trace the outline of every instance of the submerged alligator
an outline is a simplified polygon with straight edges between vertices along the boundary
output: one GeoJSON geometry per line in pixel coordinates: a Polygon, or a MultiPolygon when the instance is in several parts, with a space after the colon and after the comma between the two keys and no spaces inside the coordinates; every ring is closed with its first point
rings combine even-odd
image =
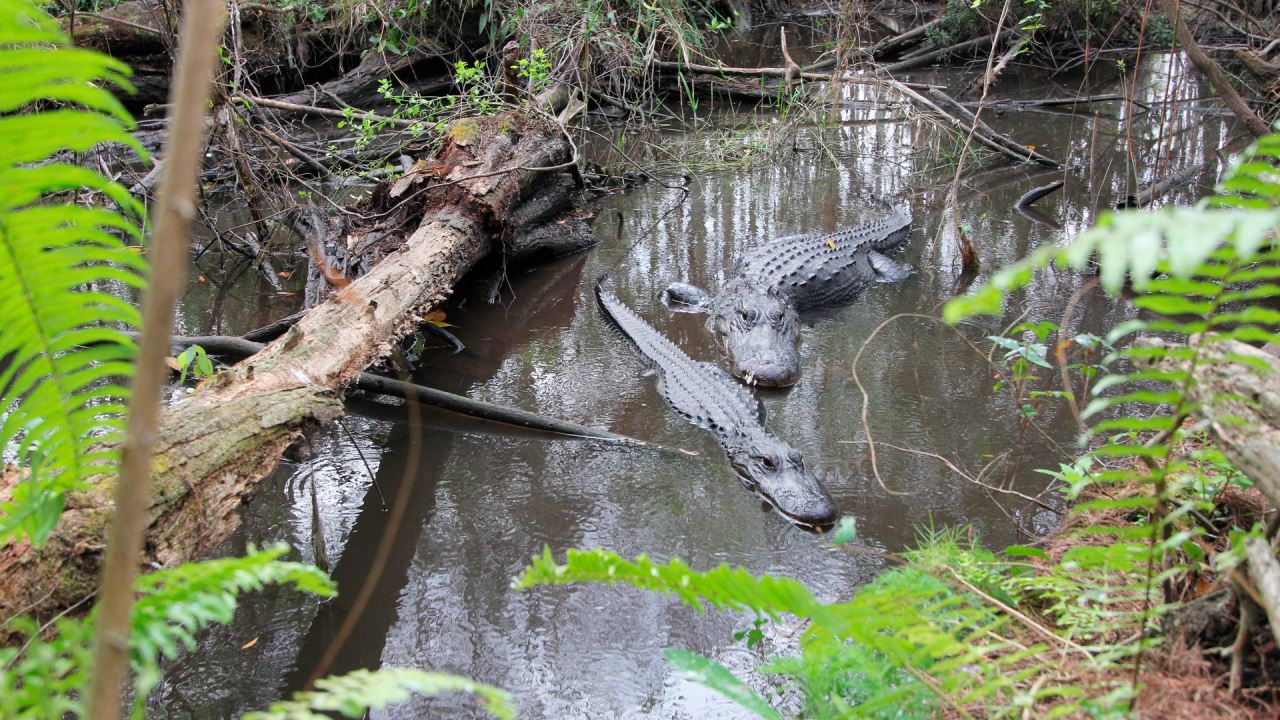
{"type": "Polygon", "coordinates": [[[606,278],[602,278],[596,285],[597,298],[605,313],[657,369],[659,391],[672,407],[695,424],[712,432],[723,449],[740,481],[793,523],[817,529],[830,527],[838,517],[838,507],[815,475],[806,468],[800,453],[766,429],[764,407],[743,386],[714,364],[694,361],[602,286],[606,278]]]}
{"type": "Polygon", "coordinates": [[[780,238],[753,250],[740,261],[733,276],[713,298],[700,288],[684,283],[674,283],[664,291],[664,302],[675,311],[710,313],[708,322],[728,360],[731,372],[751,385],[790,386],[798,380],[799,311],[849,302],[874,281],[898,282],[906,278],[912,270],[880,253],[904,241],[911,222],[911,214],[880,198],[871,198],[889,211],[884,217],[856,227],[824,235],[799,235],[780,238]]]}

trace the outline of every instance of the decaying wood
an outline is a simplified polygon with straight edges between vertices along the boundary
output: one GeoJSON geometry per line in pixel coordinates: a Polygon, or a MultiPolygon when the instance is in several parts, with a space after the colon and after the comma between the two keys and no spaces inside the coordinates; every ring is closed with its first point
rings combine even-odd
{"type": "Polygon", "coordinates": [[[1255,536],[1246,539],[1244,544],[1248,561],[1250,577],[1258,594],[1258,599],[1267,616],[1271,631],[1278,644],[1280,644],[1280,565],[1277,561],[1275,552],[1267,539],[1255,536]]]}
{"type": "MultiPolygon", "coordinates": [[[[225,538],[237,524],[240,502],[274,469],[283,450],[301,437],[304,429],[342,414],[341,394],[365,368],[388,353],[394,342],[419,323],[423,314],[444,299],[461,276],[492,249],[513,209],[540,186],[547,174],[569,165],[571,148],[559,126],[515,112],[453,123],[438,157],[417,163],[407,176],[381,187],[359,212],[374,223],[350,229],[348,239],[353,246],[378,233],[376,254],[382,261],[310,312],[265,350],[205,382],[197,392],[165,410],[156,443],[144,559],[165,568],[189,560],[225,538]]],[[[112,506],[113,481],[103,480],[68,497],[66,511],[43,549],[14,544],[0,547],[0,614],[24,609],[43,618],[92,592],[112,506]]],[[[0,502],[12,490],[0,486],[0,502]]]]}

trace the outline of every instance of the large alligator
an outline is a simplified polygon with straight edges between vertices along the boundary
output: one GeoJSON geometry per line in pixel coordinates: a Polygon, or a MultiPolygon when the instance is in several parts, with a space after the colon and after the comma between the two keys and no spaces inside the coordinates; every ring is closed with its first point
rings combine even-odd
{"type": "Polygon", "coordinates": [[[889,211],[883,217],[857,227],[823,235],[799,235],[780,238],[753,250],[740,261],[733,276],[713,298],[700,288],[684,283],[672,283],[664,293],[664,302],[675,311],[710,313],[708,323],[728,359],[731,372],[751,385],[790,386],[798,380],[799,311],[849,302],[875,280],[898,282],[910,275],[911,270],[880,253],[904,241],[912,219],[909,212],[879,198],[872,198],[889,211]]]}
{"type": "Polygon", "coordinates": [[[723,449],[740,481],[793,523],[814,529],[829,528],[837,519],[838,507],[816,476],[806,468],[799,452],[767,430],[763,406],[743,386],[714,364],[694,361],[612,294],[603,288],[603,278],[596,285],[597,298],[605,313],[621,331],[656,368],[658,375],[658,390],[671,406],[693,423],[712,432],[723,449]]]}

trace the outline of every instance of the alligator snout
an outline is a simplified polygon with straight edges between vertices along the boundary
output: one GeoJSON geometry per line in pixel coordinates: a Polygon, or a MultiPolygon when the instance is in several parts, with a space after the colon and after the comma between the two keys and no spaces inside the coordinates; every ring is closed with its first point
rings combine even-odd
{"type": "Polygon", "coordinates": [[[799,375],[798,367],[794,365],[788,366],[776,363],[769,363],[746,367],[735,367],[735,375],[747,384],[768,387],[787,387],[795,384],[799,375]]]}

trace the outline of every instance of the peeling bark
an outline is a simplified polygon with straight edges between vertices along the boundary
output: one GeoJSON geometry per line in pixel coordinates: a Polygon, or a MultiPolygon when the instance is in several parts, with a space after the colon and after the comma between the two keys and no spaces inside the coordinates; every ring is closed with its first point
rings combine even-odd
{"type": "MultiPolygon", "coordinates": [[[[377,223],[348,229],[342,246],[361,249],[360,260],[370,267],[343,290],[333,293],[263,351],[203,383],[196,393],[165,410],[157,443],[145,549],[146,560],[166,568],[197,557],[223,539],[237,526],[239,505],[276,466],[281,453],[311,426],[342,414],[341,394],[366,367],[388,354],[394,343],[420,322],[420,317],[447,297],[458,279],[493,248],[513,210],[570,160],[570,148],[560,130],[516,113],[457,122],[436,159],[418,162],[405,177],[382,186],[359,212],[377,223]]],[[[93,592],[111,509],[112,480],[104,479],[68,497],[67,509],[46,546],[39,550],[13,543],[0,548],[0,619],[21,611],[44,619],[93,592]]],[[[11,473],[0,477],[0,501],[12,486],[11,473]]]]}

